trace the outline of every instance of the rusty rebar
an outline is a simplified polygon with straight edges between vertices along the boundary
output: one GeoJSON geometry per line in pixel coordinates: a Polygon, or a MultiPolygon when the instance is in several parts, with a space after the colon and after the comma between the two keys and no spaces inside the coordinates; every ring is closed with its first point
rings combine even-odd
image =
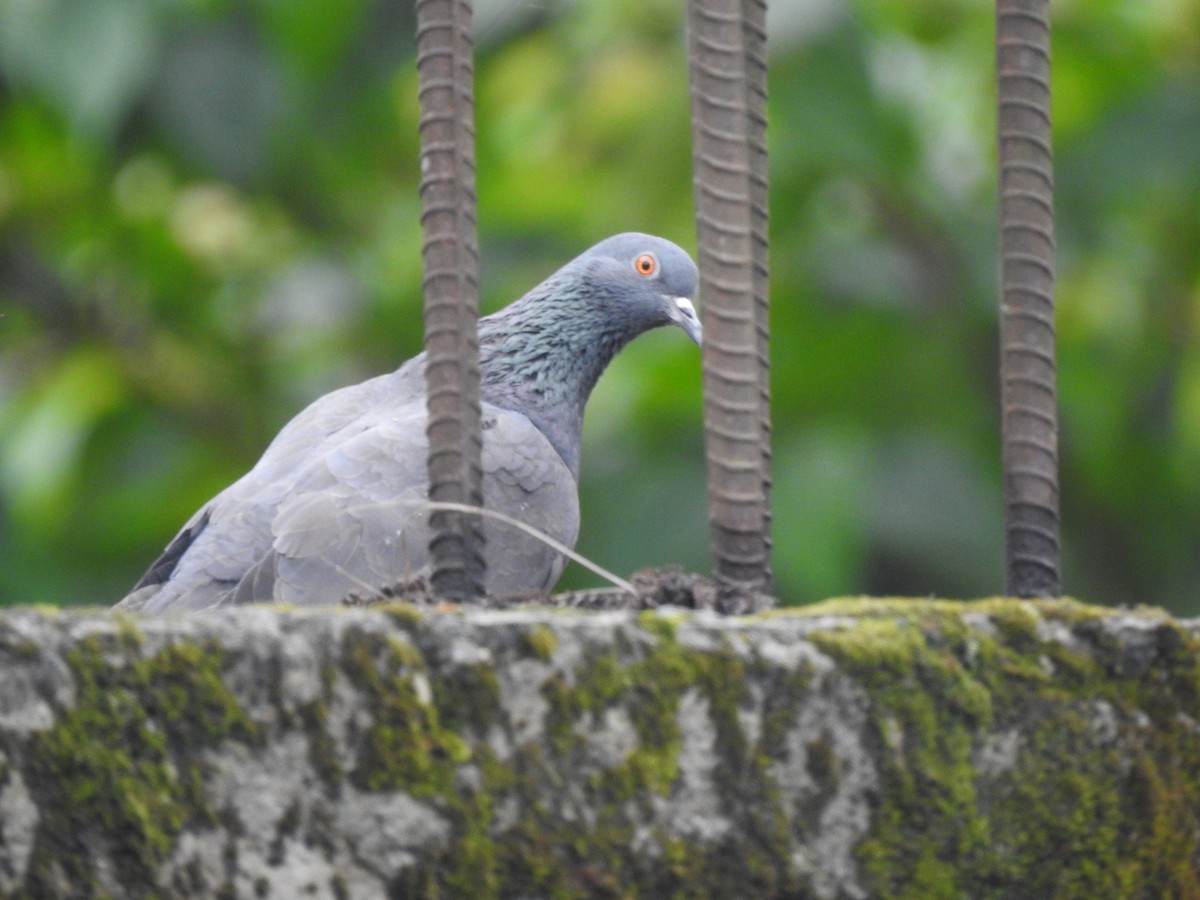
{"type": "Polygon", "coordinates": [[[768,166],[767,137],[767,75],[766,0],[743,0],[743,21],[747,70],[747,112],[749,128],[753,259],[760,405],[763,500],[763,540],[767,551],[763,591],[769,591],[773,581],[770,553],[772,546],[770,378],[769,349],[768,166]]]}
{"type": "Polygon", "coordinates": [[[767,339],[767,199],[765,2],[761,0],[688,0],[688,21],[695,199],[705,338],[703,351],[707,466],[714,577],[722,587],[766,593],[771,589],[770,546],[770,428],[767,339]]]}
{"type": "Polygon", "coordinates": [[[1051,116],[1049,0],[998,0],[996,36],[999,175],[1002,461],[1004,482],[1006,592],[1021,597],[1058,596],[1061,589],[1058,466],[1058,430],[1054,304],[1055,260],[1051,116]]]}
{"type": "MultiPolygon", "coordinates": [[[[416,3],[420,115],[420,154],[424,276],[423,280],[429,452],[430,500],[482,506],[480,400],[477,324],[479,287],[474,154],[472,12],[470,0],[420,0],[416,3]]],[[[432,587],[435,595],[463,601],[483,594],[485,575],[482,525],[479,516],[444,510],[430,514],[432,587]]]]}

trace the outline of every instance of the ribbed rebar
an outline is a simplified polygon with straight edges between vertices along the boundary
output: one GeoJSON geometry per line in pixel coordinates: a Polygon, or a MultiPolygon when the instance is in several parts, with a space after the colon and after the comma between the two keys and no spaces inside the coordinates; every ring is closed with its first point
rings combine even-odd
{"type": "MultiPolygon", "coordinates": [[[[420,116],[420,154],[424,276],[423,280],[429,452],[430,500],[441,502],[482,506],[480,400],[477,326],[478,308],[478,255],[474,157],[472,11],[470,0],[418,0],[416,5],[420,116]]],[[[435,595],[461,601],[483,594],[485,574],[481,518],[457,511],[438,510],[430,514],[432,585],[435,595]]]]}
{"type": "Polygon", "coordinates": [[[1004,476],[1006,593],[1023,597],[1059,596],[1061,590],[1054,293],[1055,261],[1050,99],[1050,45],[1049,0],[998,0],[996,33],[998,105],[1002,458],[1004,476]]]}
{"type": "Polygon", "coordinates": [[[764,0],[688,0],[688,22],[695,198],[705,338],[703,355],[710,520],[714,576],[724,587],[759,592],[770,592],[770,427],[768,365],[767,155],[766,144],[766,48],[764,0]]]}

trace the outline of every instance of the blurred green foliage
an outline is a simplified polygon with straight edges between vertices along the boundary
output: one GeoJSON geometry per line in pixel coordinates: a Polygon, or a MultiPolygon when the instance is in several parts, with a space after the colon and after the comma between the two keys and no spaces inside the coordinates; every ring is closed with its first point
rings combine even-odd
{"type": "MultiPolygon", "coordinates": [[[[111,602],[118,598],[194,509],[251,465],[276,429],[324,390],[393,368],[421,346],[416,93],[411,4],[376,0],[0,0],[0,602],[111,602]]],[[[981,0],[773,0],[770,26],[776,570],[780,595],[795,603],[847,592],[986,595],[1002,587],[997,389],[992,7],[981,0]]],[[[1066,0],[1054,4],[1055,107],[1059,226],[1063,510],[1067,590],[1095,602],[1160,602],[1181,613],[1200,613],[1200,3],[1066,0]]],[[[529,4],[477,2],[478,175],[485,309],[501,307],[593,241],[620,230],[651,230],[694,248],[682,3],[675,0],[586,0],[529,4]]],[[[617,571],[671,562],[707,571],[699,356],[677,333],[656,332],[636,342],[611,368],[592,399],[585,436],[581,551],[617,571]]],[[[564,586],[590,580],[572,569],[564,586]]]]}

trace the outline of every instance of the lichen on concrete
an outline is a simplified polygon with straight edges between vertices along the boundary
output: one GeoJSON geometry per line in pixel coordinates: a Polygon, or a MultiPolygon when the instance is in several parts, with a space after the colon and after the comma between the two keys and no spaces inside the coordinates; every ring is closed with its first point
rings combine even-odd
{"type": "Polygon", "coordinates": [[[422,612],[406,606],[302,612],[256,608],[211,615],[135,619],[106,613],[11,610],[0,618],[0,895],[53,897],[744,897],[1200,897],[1200,630],[1154,610],[1108,611],[1069,602],[888,600],[857,598],[743,619],[680,612],[422,612]]]}
{"type": "Polygon", "coordinates": [[[1196,636],[1154,610],[1124,616],[1066,602],[1032,604],[998,600],[971,605],[901,601],[875,605],[847,604],[864,618],[856,628],[813,636],[812,640],[869,689],[875,705],[874,736],[886,746],[881,806],[871,836],[857,848],[875,895],[894,897],[994,897],[1199,896],[1197,841],[1182,836],[1196,826],[1200,757],[1193,742],[1181,741],[1181,711],[1195,709],[1198,663],[1196,636]]]}
{"type": "Polygon", "coordinates": [[[185,826],[212,820],[213,812],[206,802],[202,770],[197,762],[177,763],[173,757],[179,751],[193,752],[230,737],[252,745],[257,731],[220,677],[221,649],[188,642],[169,645],[150,658],[139,657],[139,637],[123,622],[109,635],[83,637],[65,655],[76,682],[74,704],[49,728],[31,735],[26,750],[28,761],[21,774],[42,817],[31,851],[27,881],[34,894],[50,896],[62,883],[110,892],[126,887],[135,891],[150,891],[157,871],[185,826]],[[101,846],[114,871],[96,866],[87,851],[101,846]]]}

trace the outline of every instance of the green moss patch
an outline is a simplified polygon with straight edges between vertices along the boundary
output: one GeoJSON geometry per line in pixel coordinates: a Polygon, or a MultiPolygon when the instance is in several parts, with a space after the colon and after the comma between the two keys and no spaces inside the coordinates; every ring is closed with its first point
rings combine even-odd
{"type": "Polygon", "coordinates": [[[513,766],[485,768],[498,802],[505,795],[517,798],[526,811],[517,825],[502,836],[498,857],[501,895],[521,890],[547,896],[779,896],[798,889],[784,850],[789,838],[781,804],[765,773],[775,754],[783,752],[782,734],[794,719],[800,696],[811,678],[808,672],[787,673],[772,669],[776,680],[765,685],[764,736],[756,747],[749,744],[739,722],[739,710],[749,703],[746,668],[764,664],[744,661],[728,647],[703,652],[687,647],[677,640],[677,620],[647,612],[637,623],[655,639],[619,634],[610,647],[595,653],[571,677],[555,676],[542,689],[551,710],[547,718],[549,758],[537,747],[523,748],[513,766]],[[696,692],[715,729],[713,780],[721,809],[730,816],[731,838],[713,845],[656,832],[648,837],[658,848],[657,854],[634,848],[634,821],[651,821],[654,798],[668,798],[679,784],[682,738],[679,725],[680,700],[687,692],[696,692]],[[631,717],[637,743],[622,763],[595,772],[586,787],[586,806],[593,813],[587,827],[565,828],[557,810],[543,808],[547,785],[584,765],[588,754],[586,722],[599,723],[607,709],[618,707],[631,717]]]}
{"type": "Polygon", "coordinates": [[[851,600],[820,605],[823,613],[857,616],[855,626],[813,634],[812,640],[867,689],[873,705],[872,729],[884,764],[882,800],[870,834],[857,851],[872,890],[887,897],[1040,897],[1051,898],[1200,896],[1195,867],[1200,789],[1200,743],[1177,711],[1196,707],[1200,647],[1166,617],[1157,628],[1158,665],[1140,677],[1122,677],[1119,648],[1106,648],[1090,627],[1110,612],[1067,601],[1037,602],[998,600],[971,603],[851,600]],[[975,756],[987,734],[1009,735],[1015,751],[1010,771],[981,774],[975,756]],[[1096,654],[1081,654],[1057,642],[1039,638],[1037,624],[1042,620],[1059,622],[1095,639],[1096,654]],[[962,620],[965,613],[985,613],[993,628],[971,628],[962,620]]]}
{"type": "MultiPolygon", "coordinates": [[[[43,817],[36,835],[28,884],[31,897],[56,895],[52,887],[60,876],[85,896],[95,876],[87,863],[94,847],[103,845],[130,897],[154,892],[154,874],[183,827],[195,823],[213,824],[214,814],[204,803],[203,774],[195,764],[185,764],[199,748],[215,746],[223,740],[255,741],[258,730],[223,683],[224,650],[216,646],[179,642],[131,665],[111,664],[101,639],[87,638],[67,656],[76,682],[76,703],[53,729],[30,738],[26,778],[43,817]]],[[[124,629],[117,638],[126,653],[135,653],[140,640],[135,631],[124,629]]]]}
{"type": "Polygon", "coordinates": [[[444,796],[450,791],[458,764],[470,757],[467,746],[459,735],[441,725],[437,708],[432,702],[431,688],[423,659],[413,646],[402,641],[372,634],[348,636],[340,669],[358,690],[365,694],[374,719],[361,737],[356,764],[349,777],[356,787],[365,790],[402,790],[421,798],[444,796]]]}

